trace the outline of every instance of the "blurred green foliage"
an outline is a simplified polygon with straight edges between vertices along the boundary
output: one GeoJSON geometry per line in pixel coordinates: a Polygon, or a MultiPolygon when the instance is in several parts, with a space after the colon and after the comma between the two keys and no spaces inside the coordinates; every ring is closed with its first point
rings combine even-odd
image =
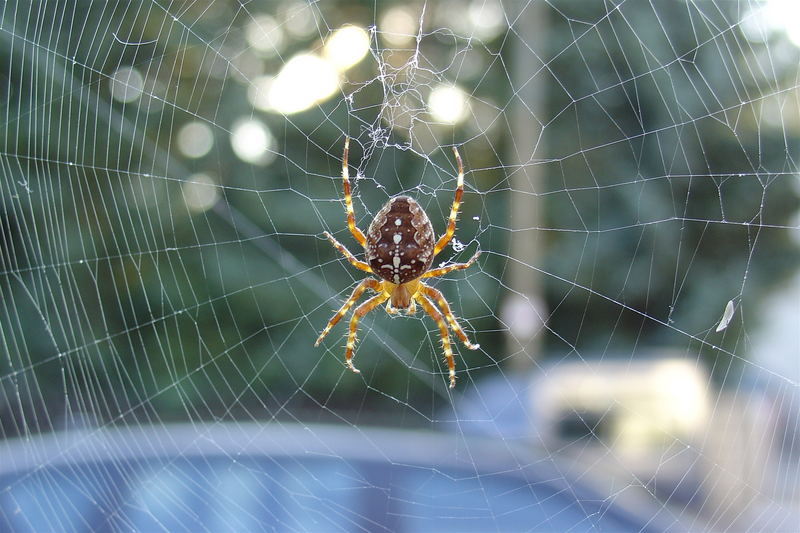
{"type": "MultiPolygon", "coordinates": [[[[376,313],[364,319],[356,357],[363,374],[357,379],[341,367],[343,324],[316,350],[314,337],[361,277],[320,236],[327,229],[357,253],[344,223],[339,167],[344,133],[355,138],[350,158],[359,226],[364,228],[388,196],[404,192],[417,196],[442,232],[454,185],[454,166],[447,150],[407,151],[408,140],[378,116],[391,103],[386,91],[413,90],[413,80],[378,79],[373,56],[350,71],[341,93],[314,109],[288,117],[256,111],[247,96],[259,71],[275,72],[292,54],[320,46],[320,36],[346,23],[370,26],[398,2],[329,2],[316,4],[318,32],[291,42],[281,56],[259,59],[256,71],[241,32],[256,10],[276,14],[278,4],[219,2],[172,12],[150,3],[76,1],[69,6],[37,1],[5,3],[0,24],[0,56],[3,90],[1,250],[2,332],[6,352],[0,359],[0,436],[68,423],[80,413],[96,422],[155,421],[172,417],[292,416],[361,418],[400,399],[428,413],[440,401],[439,349],[433,323],[376,313]],[[275,133],[277,158],[266,168],[243,163],[231,151],[229,137],[235,119],[257,115],[275,133]],[[178,128],[195,119],[211,125],[216,148],[200,159],[184,159],[173,144],[178,128]],[[188,209],[181,190],[191,174],[202,171],[218,178],[220,202],[205,213],[188,209]],[[145,93],[133,106],[112,100],[108,85],[115,70],[128,64],[146,73],[145,93]],[[377,146],[369,140],[385,127],[377,146]]],[[[758,109],[792,82],[796,72],[754,69],[766,44],[750,44],[740,33],[734,4],[629,3],[609,14],[604,3],[565,1],[548,3],[546,49],[536,51],[548,89],[535,116],[547,117],[536,164],[544,167],[542,194],[546,255],[530,268],[541,271],[550,314],[544,353],[632,351],[634,346],[675,346],[693,353],[728,300],[745,296],[757,303],[797,266],[797,250],[783,227],[796,210],[797,127],[770,126],[758,109]]],[[[506,357],[499,315],[512,217],[507,208],[514,190],[508,187],[509,114],[502,110],[516,98],[510,83],[512,30],[482,44],[445,31],[434,17],[420,45],[425,88],[435,82],[458,82],[474,99],[494,102],[501,125],[477,130],[465,123],[440,136],[443,143],[464,144],[468,186],[457,236],[468,248],[441,259],[465,260],[478,246],[485,251],[478,269],[437,282],[484,350],[459,356],[460,386],[497,370],[506,357]],[[482,62],[477,76],[452,65],[455,58],[482,62]]],[[[724,345],[740,354],[740,332],[724,345]]]]}

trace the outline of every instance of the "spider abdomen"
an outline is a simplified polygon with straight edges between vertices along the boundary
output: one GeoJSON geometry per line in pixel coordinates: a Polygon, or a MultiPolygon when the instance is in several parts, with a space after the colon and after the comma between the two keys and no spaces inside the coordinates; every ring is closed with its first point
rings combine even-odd
{"type": "Polygon", "coordinates": [[[429,268],[433,260],[433,251],[435,243],[433,228],[426,213],[414,199],[406,196],[397,196],[389,200],[378,212],[369,227],[366,237],[366,259],[372,270],[382,278],[394,284],[403,284],[418,278],[429,268]]]}

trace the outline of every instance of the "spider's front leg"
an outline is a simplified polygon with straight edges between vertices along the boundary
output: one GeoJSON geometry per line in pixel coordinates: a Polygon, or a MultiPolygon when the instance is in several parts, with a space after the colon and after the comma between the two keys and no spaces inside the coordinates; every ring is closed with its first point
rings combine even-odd
{"type": "Polygon", "coordinates": [[[429,298],[433,302],[437,305],[444,315],[451,328],[464,345],[471,350],[476,350],[480,348],[480,345],[471,343],[463,330],[457,321],[442,293],[436,289],[427,285],[421,284],[420,291],[429,298]]]}
{"type": "Polygon", "coordinates": [[[449,375],[449,388],[454,388],[456,379],[455,370],[455,365],[446,323],[441,314],[429,300],[424,295],[417,293],[414,297],[420,304],[425,312],[435,321],[438,326],[446,361],[448,365],[449,375]]]}
{"type": "Polygon", "coordinates": [[[323,339],[328,333],[348,311],[363,293],[367,288],[377,292],[381,291],[381,284],[376,279],[368,278],[358,284],[349,297],[334,316],[330,320],[317,339],[315,343],[315,347],[318,346],[323,339]]]}
{"type": "Polygon", "coordinates": [[[353,366],[352,358],[356,337],[357,325],[360,318],[376,307],[380,305],[390,297],[388,293],[383,292],[374,296],[359,306],[354,313],[350,320],[349,331],[345,355],[345,362],[347,367],[352,371],[356,373],[361,373],[358,369],[353,366]]]}

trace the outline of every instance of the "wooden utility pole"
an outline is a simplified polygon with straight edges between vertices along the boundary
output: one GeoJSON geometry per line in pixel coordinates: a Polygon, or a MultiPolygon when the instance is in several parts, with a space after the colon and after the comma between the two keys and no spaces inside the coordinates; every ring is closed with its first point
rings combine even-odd
{"type": "Polygon", "coordinates": [[[547,19],[547,5],[543,2],[519,3],[508,12],[513,31],[511,70],[513,101],[510,107],[511,137],[509,144],[508,161],[510,196],[509,225],[511,229],[509,257],[504,280],[510,289],[503,302],[500,317],[506,328],[506,349],[511,358],[511,366],[520,373],[529,370],[539,354],[547,316],[547,312],[541,292],[541,278],[536,268],[543,263],[542,233],[536,229],[541,227],[543,204],[538,196],[544,177],[543,166],[537,162],[543,159],[542,131],[545,112],[547,70],[542,58],[545,53],[548,26],[547,19]]]}

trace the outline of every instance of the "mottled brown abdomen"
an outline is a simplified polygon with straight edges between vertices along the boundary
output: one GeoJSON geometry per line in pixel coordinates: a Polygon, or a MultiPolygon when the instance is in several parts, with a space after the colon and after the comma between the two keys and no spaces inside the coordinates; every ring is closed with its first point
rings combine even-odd
{"type": "Polygon", "coordinates": [[[427,215],[415,200],[406,196],[398,196],[389,200],[376,215],[369,227],[366,238],[366,259],[372,270],[382,278],[392,283],[399,284],[406,283],[419,277],[430,267],[433,259],[433,250],[435,243],[433,228],[427,215]]]}

